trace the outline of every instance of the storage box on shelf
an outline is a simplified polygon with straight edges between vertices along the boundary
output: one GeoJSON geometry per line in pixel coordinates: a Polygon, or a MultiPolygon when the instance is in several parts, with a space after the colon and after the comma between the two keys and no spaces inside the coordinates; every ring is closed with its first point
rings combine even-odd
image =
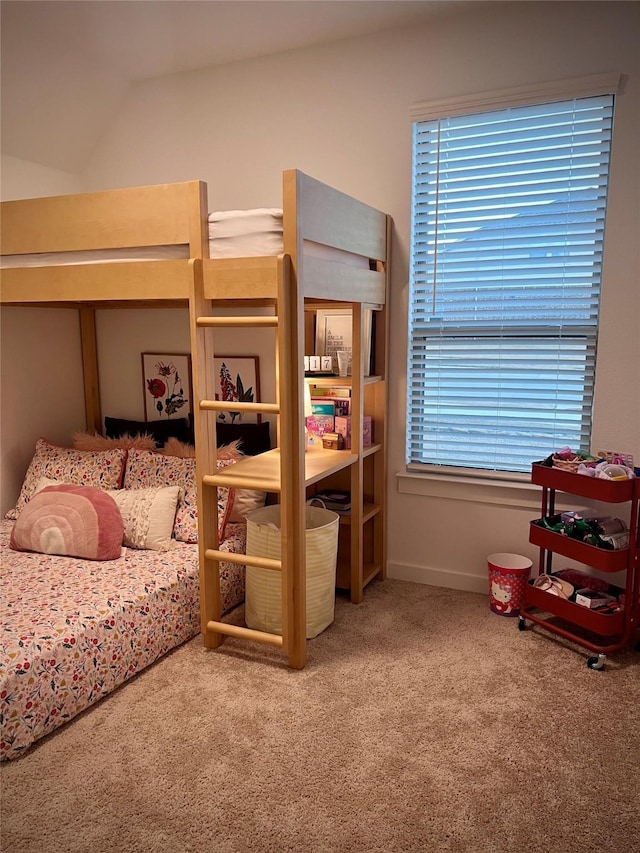
{"type": "MultiPolygon", "coordinates": [[[[539,573],[552,573],[553,554],[562,555],[606,574],[625,571],[624,608],[615,612],[602,612],[563,598],[535,586],[536,578],[532,578],[527,585],[519,620],[520,630],[525,629],[527,619],[596,653],[597,657],[588,659],[589,668],[602,669],[608,653],[618,650],[628,643],[633,636],[638,637],[639,592],[639,515],[640,481],[638,477],[625,480],[605,480],[549,467],[541,463],[533,463],[531,482],[542,487],[541,518],[530,522],[530,542],[540,547],[539,573]],[[555,499],[556,491],[613,504],[630,504],[629,547],[617,550],[609,550],[580,541],[549,529],[541,523],[544,518],[550,527],[561,518],[555,512],[555,499]],[[563,620],[565,625],[559,624],[557,620],[563,620]]],[[[617,590],[611,586],[610,594],[617,590]]]]}

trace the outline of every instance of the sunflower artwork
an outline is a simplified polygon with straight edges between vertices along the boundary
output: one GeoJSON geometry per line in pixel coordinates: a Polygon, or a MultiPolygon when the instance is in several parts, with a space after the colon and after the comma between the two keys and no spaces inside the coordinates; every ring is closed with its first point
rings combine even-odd
{"type": "Polygon", "coordinates": [[[230,406],[228,411],[220,411],[217,416],[217,420],[222,423],[235,424],[261,421],[260,415],[245,412],[233,408],[233,402],[250,403],[259,401],[258,384],[258,357],[219,357],[214,359],[214,367],[217,379],[216,400],[229,401],[230,406]]]}
{"type": "Polygon", "coordinates": [[[145,419],[178,417],[185,418],[191,411],[191,376],[190,355],[169,355],[142,353],[145,413],[145,419]]]}

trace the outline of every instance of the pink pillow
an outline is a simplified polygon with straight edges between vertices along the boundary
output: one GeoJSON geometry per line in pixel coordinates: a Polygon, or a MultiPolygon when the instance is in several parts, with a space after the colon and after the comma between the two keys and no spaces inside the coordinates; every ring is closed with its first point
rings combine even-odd
{"type": "MultiPolygon", "coordinates": [[[[193,543],[198,542],[198,521],[196,467],[195,459],[169,456],[159,452],[143,450],[132,448],[128,453],[123,488],[128,489],[157,488],[167,486],[178,486],[183,490],[177,506],[173,532],[176,540],[193,543]]],[[[227,520],[233,506],[234,492],[226,487],[218,487],[218,533],[220,542],[224,541],[227,520]]],[[[232,463],[236,460],[218,460],[218,469],[232,463]]]]}
{"type": "Polygon", "coordinates": [[[41,437],[36,443],[35,452],[25,476],[17,503],[15,508],[6,513],[5,518],[16,520],[36,491],[39,481],[44,477],[61,482],[107,489],[117,489],[121,485],[127,451],[123,448],[117,448],[101,451],[83,451],[54,445],[41,437]]]}
{"type": "Polygon", "coordinates": [[[93,560],[113,560],[120,557],[124,532],[122,516],[113,498],[97,488],[64,484],[44,488],[31,499],[22,511],[13,528],[10,540],[10,547],[15,550],[76,557],[93,560]]]}

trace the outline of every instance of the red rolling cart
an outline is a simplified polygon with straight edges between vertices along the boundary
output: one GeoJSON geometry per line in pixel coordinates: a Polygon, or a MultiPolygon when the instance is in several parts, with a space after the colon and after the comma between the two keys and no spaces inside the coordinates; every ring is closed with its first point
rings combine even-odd
{"type": "Polygon", "coordinates": [[[616,651],[634,640],[638,643],[640,624],[640,540],[639,523],[640,477],[624,480],[608,480],[591,477],[547,466],[541,463],[533,463],[531,481],[542,487],[541,518],[530,523],[529,541],[539,546],[538,576],[542,573],[552,574],[553,554],[562,555],[606,574],[625,571],[624,609],[613,613],[602,613],[534,586],[537,577],[533,577],[526,586],[524,603],[521,607],[518,628],[525,631],[527,619],[598,654],[588,659],[587,664],[591,669],[603,670],[607,654],[616,651]],[[629,546],[619,550],[608,550],[576,540],[541,526],[540,519],[554,520],[556,491],[613,504],[630,503],[629,546]]]}

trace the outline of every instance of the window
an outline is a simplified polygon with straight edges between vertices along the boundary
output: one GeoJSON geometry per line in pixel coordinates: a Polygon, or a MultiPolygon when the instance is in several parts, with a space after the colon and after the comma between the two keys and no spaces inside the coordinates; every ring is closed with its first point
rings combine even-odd
{"type": "Polygon", "coordinates": [[[608,177],[614,97],[606,91],[591,97],[552,99],[547,103],[526,103],[468,114],[434,115],[414,121],[408,377],[408,464],[505,472],[523,472],[561,446],[589,451],[608,177]]]}

